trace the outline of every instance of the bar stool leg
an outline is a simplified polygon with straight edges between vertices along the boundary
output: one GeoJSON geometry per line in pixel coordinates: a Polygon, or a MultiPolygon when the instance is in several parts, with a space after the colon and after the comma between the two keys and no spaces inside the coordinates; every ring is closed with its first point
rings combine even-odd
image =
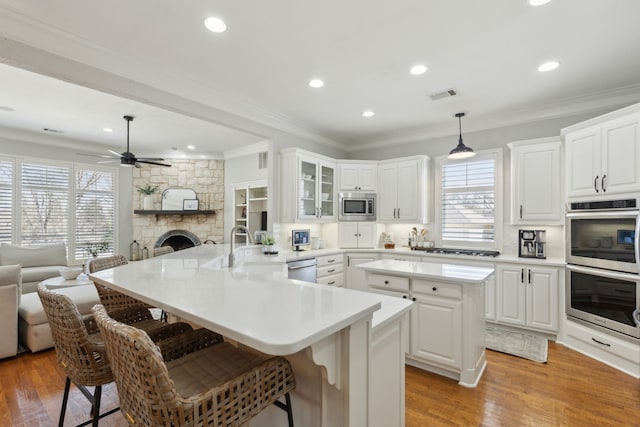
{"type": "Polygon", "coordinates": [[[62,405],[61,410],[58,427],[63,427],[66,410],[69,393],[70,389],[70,385],[71,381],[69,377],[66,378],[66,379],[62,405]]]}

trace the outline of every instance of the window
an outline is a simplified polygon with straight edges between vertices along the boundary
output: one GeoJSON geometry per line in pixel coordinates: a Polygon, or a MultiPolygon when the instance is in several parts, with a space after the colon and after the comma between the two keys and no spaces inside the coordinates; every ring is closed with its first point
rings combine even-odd
{"type": "Polygon", "coordinates": [[[106,254],[111,254],[115,246],[116,188],[117,169],[48,161],[0,158],[0,241],[28,246],[59,242],[65,243],[69,250],[69,262],[74,263],[88,257],[88,246],[101,246],[106,254]]]}
{"type": "Polygon", "coordinates": [[[440,180],[437,193],[440,203],[440,208],[438,214],[441,236],[441,244],[446,247],[463,247],[495,249],[498,245],[499,226],[501,219],[499,201],[500,187],[498,177],[498,172],[501,167],[501,157],[498,151],[475,155],[472,159],[454,161],[442,158],[439,163],[439,176],[440,180]]]}

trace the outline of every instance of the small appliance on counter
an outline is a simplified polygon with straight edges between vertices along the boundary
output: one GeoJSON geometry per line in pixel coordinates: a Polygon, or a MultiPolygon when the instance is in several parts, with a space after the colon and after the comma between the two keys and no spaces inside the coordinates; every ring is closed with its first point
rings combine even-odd
{"type": "Polygon", "coordinates": [[[546,230],[519,230],[519,249],[518,253],[519,257],[528,258],[539,258],[543,259],[546,258],[546,230]]]}

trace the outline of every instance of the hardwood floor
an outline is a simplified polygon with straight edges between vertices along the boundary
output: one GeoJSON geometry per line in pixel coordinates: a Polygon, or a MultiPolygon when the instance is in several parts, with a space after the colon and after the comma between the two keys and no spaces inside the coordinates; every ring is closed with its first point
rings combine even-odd
{"type": "MultiPolygon", "coordinates": [[[[455,381],[410,367],[406,369],[406,427],[450,426],[640,426],[640,381],[560,345],[549,343],[549,363],[542,364],[487,350],[488,366],[478,387],[470,389],[459,386],[455,381]]],[[[24,354],[14,358],[0,361],[0,426],[32,427],[57,425],[64,384],[64,375],[56,365],[55,354],[52,350],[34,354],[24,354]]],[[[77,389],[73,387],[64,426],[76,425],[89,418],[87,402],[77,389]]],[[[106,386],[103,395],[103,411],[118,406],[115,386],[106,386]]],[[[104,427],[127,426],[122,414],[118,413],[102,419],[100,425],[104,427]]]]}

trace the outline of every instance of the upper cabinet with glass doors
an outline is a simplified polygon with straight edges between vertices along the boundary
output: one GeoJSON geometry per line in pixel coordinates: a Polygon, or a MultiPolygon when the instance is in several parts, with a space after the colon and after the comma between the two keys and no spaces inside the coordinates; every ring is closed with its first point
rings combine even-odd
{"type": "Polygon", "coordinates": [[[336,192],[336,163],[330,158],[297,149],[286,149],[281,151],[281,190],[280,201],[282,222],[333,222],[337,219],[336,192]]]}

